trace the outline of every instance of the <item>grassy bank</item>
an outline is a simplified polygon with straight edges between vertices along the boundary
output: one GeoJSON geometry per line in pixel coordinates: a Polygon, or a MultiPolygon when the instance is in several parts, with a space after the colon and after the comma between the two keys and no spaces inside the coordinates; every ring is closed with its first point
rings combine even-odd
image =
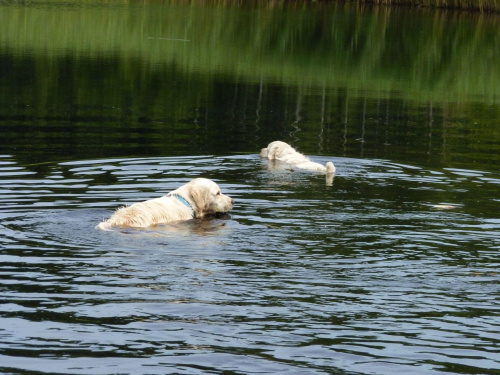
{"type": "Polygon", "coordinates": [[[489,12],[500,12],[500,0],[336,0],[340,2],[350,2],[368,4],[368,3],[383,5],[407,5],[421,7],[430,7],[452,9],[470,10],[474,11],[489,12]]]}

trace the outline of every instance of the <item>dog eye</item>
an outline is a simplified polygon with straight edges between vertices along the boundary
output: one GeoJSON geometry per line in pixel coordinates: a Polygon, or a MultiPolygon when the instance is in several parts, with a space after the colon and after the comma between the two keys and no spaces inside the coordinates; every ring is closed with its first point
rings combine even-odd
{"type": "Polygon", "coordinates": [[[216,195],[220,195],[221,193],[219,190],[216,194],[216,195]]]}

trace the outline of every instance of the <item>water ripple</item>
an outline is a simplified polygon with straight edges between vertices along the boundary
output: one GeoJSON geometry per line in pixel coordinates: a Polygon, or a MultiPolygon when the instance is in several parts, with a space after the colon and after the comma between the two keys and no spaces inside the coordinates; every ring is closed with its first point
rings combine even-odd
{"type": "Polygon", "coordinates": [[[172,371],[197,374],[209,372],[313,374],[340,373],[492,373],[500,368],[496,348],[499,343],[499,232],[497,183],[499,176],[479,171],[451,170],[431,171],[416,167],[374,160],[337,159],[338,173],[331,185],[320,175],[267,169],[267,165],[254,155],[222,157],[145,158],[79,161],[51,165],[45,175],[17,165],[10,157],[0,158],[3,180],[0,196],[0,371],[12,370],[102,374],[111,372],[162,373],[172,371]],[[211,177],[237,202],[231,218],[192,221],[143,230],[96,231],[94,226],[121,205],[161,195],[197,176],[211,177]]]}

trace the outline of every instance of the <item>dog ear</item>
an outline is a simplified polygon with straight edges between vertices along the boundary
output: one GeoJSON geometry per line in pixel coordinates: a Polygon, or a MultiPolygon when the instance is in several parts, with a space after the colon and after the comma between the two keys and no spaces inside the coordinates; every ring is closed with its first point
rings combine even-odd
{"type": "Polygon", "coordinates": [[[195,213],[197,217],[202,217],[208,211],[209,207],[208,201],[209,199],[209,190],[202,186],[195,186],[193,185],[189,192],[190,199],[194,203],[195,207],[195,213]]]}

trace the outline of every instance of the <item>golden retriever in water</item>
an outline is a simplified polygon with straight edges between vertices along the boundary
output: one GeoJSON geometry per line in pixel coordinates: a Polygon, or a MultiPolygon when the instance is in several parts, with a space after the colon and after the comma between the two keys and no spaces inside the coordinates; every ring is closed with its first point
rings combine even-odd
{"type": "Polygon", "coordinates": [[[272,160],[277,160],[294,166],[299,169],[321,172],[327,175],[333,175],[336,169],[332,162],[326,163],[326,166],[313,162],[306,156],[296,151],[293,147],[282,141],[274,141],[269,144],[268,147],[261,150],[260,157],[272,160]]]}
{"type": "Polygon", "coordinates": [[[120,208],[107,220],[100,223],[97,227],[102,230],[108,230],[114,227],[132,227],[141,228],[178,221],[188,220],[194,218],[201,218],[207,215],[223,212],[227,212],[231,210],[234,204],[234,199],[222,194],[218,185],[214,182],[208,179],[202,178],[197,178],[162,197],[134,204],[120,208]]]}

